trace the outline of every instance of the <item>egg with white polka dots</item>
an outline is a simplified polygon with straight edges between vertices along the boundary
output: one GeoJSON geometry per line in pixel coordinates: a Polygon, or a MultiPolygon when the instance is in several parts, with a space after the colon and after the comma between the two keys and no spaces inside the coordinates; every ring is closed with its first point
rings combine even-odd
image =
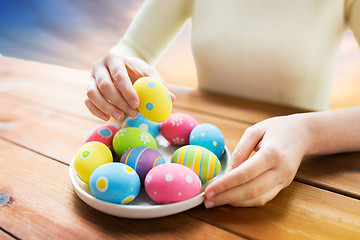
{"type": "Polygon", "coordinates": [[[140,178],[141,184],[144,180],[147,173],[154,167],[161,164],[164,164],[165,162],[164,158],[160,152],[154,149],[149,147],[140,146],[131,149],[127,151],[124,155],[122,155],[120,162],[130,166],[131,167],[137,172],[140,178]]]}
{"type": "Polygon", "coordinates": [[[107,146],[112,149],[112,142],[113,138],[116,133],[120,128],[115,125],[111,124],[102,124],[91,130],[86,140],[85,139],[86,144],[87,142],[96,141],[104,143],[107,146]]]}
{"type": "Polygon", "coordinates": [[[134,200],[137,196],[140,190],[140,179],[136,171],[129,166],[122,163],[117,162],[113,162],[101,166],[96,169],[91,175],[89,183],[90,189],[94,196],[99,199],[109,202],[119,204],[127,204],[134,200]]]}
{"type": "Polygon", "coordinates": [[[190,134],[193,128],[198,125],[198,121],[196,119],[189,115],[184,113],[172,113],[169,118],[165,122],[161,123],[160,130],[165,139],[167,139],[171,144],[180,146],[189,144],[189,140],[190,134]]]}
{"type": "Polygon", "coordinates": [[[157,144],[154,138],[146,131],[145,130],[133,127],[129,127],[121,129],[115,134],[115,135],[113,139],[113,148],[117,155],[120,157],[127,151],[133,148],[140,146],[150,147],[156,149],[157,149],[157,144]]]}
{"type": "Polygon", "coordinates": [[[212,179],[219,173],[221,168],[221,164],[219,160],[215,154],[203,147],[194,145],[186,145],[176,150],[173,154],[171,158],[171,162],[186,166],[194,172],[203,183],[212,179]]]}
{"type": "Polygon", "coordinates": [[[193,145],[198,145],[203,147],[211,151],[219,158],[220,158],[225,151],[225,141],[222,133],[219,128],[218,129],[215,125],[208,123],[202,123],[193,128],[192,132],[190,134],[190,144],[193,145]]]}
{"type": "Polygon", "coordinates": [[[140,104],[138,110],[140,114],[149,120],[155,122],[166,121],[169,117],[171,113],[172,109],[172,101],[169,92],[165,86],[158,80],[154,78],[148,77],[142,77],[135,82],[133,86],[136,91],[138,95],[140,100],[140,104]]]}
{"type": "Polygon", "coordinates": [[[166,163],[157,166],[150,170],[145,179],[145,189],[150,198],[156,202],[160,204],[171,203],[183,201],[192,198],[196,196],[200,193],[201,189],[201,182],[197,175],[190,169],[182,165],[173,163],[166,163]]]}
{"type": "Polygon", "coordinates": [[[74,167],[76,172],[78,176],[83,182],[88,183],[90,177],[92,173],[96,168],[100,166],[108,163],[113,162],[112,154],[109,148],[104,144],[100,142],[92,141],[94,142],[89,142],[82,145],[77,151],[74,161],[74,167]]]}
{"type": "Polygon", "coordinates": [[[128,127],[136,127],[144,130],[148,132],[155,138],[157,137],[160,131],[160,124],[157,122],[153,122],[149,120],[144,117],[139,113],[138,114],[135,118],[129,117],[125,120],[122,126],[123,128],[128,127]]]}

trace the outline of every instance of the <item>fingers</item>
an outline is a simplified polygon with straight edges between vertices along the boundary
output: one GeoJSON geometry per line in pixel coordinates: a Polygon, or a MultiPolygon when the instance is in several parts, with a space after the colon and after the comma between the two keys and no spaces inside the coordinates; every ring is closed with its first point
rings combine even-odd
{"type": "Polygon", "coordinates": [[[87,105],[86,105],[92,113],[94,112],[97,114],[93,114],[99,117],[104,115],[99,112],[101,112],[107,115],[107,119],[111,116],[112,116],[117,119],[121,119],[124,115],[123,111],[117,108],[106,99],[99,90],[93,77],[91,77],[90,82],[87,93],[88,98],[91,102],[92,104],[87,103],[87,105]],[[93,108],[96,107],[97,109],[93,108]]]}
{"type": "MultiPolygon", "coordinates": [[[[157,77],[161,80],[155,69],[151,67],[145,62],[137,58],[130,58],[128,60],[120,55],[109,53],[100,61],[96,62],[93,66],[90,82],[87,93],[88,99],[84,102],[92,114],[104,120],[108,120],[111,116],[119,120],[124,117],[124,113],[127,113],[130,117],[135,117],[138,113],[137,108],[141,102],[132,84],[140,77],[147,76],[157,77]]],[[[169,93],[173,102],[176,98],[174,94],[169,93]]]]}
{"type": "MultiPolygon", "coordinates": [[[[152,77],[157,79],[161,81],[165,86],[166,88],[166,84],[162,79],[158,73],[154,68],[150,66],[144,61],[140,59],[132,57],[129,57],[124,60],[126,68],[127,71],[131,79],[133,79],[137,80],[138,78],[146,76],[147,77],[152,77]]],[[[176,101],[176,96],[171,92],[168,89],[172,102],[176,101]]]]}
{"type": "Polygon", "coordinates": [[[284,187],[281,185],[277,185],[270,190],[264,194],[259,196],[252,199],[251,199],[240,201],[235,202],[228,204],[235,207],[253,207],[262,206],[269,202],[270,201],[275,198],[275,197],[284,187]]]}
{"type": "Polygon", "coordinates": [[[206,199],[204,204],[208,208],[226,204],[229,204],[233,206],[247,207],[250,206],[261,206],[276,196],[276,195],[283,187],[281,183],[278,183],[277,175],[274,170],[270,170],[259,176],[261,177],[256,178],[241,186],[237,186],[233,188],[227,190],[212,198],[206,199]]]}
{"type": "Polygon", "coordinates": [[[97,88],[103,97],[107,102],[102,101],[98,100],[99,101],[93,101],[93,103],[103,110],[107,111],[111,111],[117,108],[131,116],[135,117],[138,111],[129,106],[129,105],[123,96],[123,92],[121,92],[117,89],[113,83],[110,78],[111,78],[107,69],[103,66],[98,68],[94,76],[97,88]],[[109,106],[109,104],[114,106],[115,108],[109,106]]]}
{"type": "Polygon", "coordinates": [[[241,138],[234,151],[233,152],[230,163],[226,172],[227,172],[237,167],[242,163],[248,159],[251,154],[255,149],[258,145],[262,138],[265,132],[266,131],[263,131],[259,125],[254,125],[246,130],[241,138]]]}
{"type": "Polygon", "coordinates": [[[108,72],[109,71],[110,72],[112,80],[117,89],[120,91],[126,102],[131,108],[135,109],[139,106],[140,102],[137,94],[133,86],[124,62],[121,58],[112,58],[107,61],[108,72]]]}
{"type": "Polygon", "coordinates": [[[88,99],[86,99],[85,102],[85,104],[91,113],[96,116],[100,118],[105,121],[108,121],[110,119],[109,115],[105,113],[102,111],[97,107],[88,99]]]}
{"type": "Polygon", "coordinates": [[[264,157],[260,150],[259,152],[243,163],[238,167],[220,177],[216,179],[211,183],[209,185],[205,190],[205,195],[207,198],[211,198],[221,193],[237,186],[240,186],[244,184],[249,182],[258,177],[268,170],[272,168],[271,161],[266,161],[265,155],[264,157]]]}

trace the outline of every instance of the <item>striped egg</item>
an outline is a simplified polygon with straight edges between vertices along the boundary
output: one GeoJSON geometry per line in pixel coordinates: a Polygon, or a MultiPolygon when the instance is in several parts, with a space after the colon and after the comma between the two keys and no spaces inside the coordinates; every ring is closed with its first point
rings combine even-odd
{"type": "Polygon", "coordinates": [[[186,145],[176,150],[172,156],[171,161],[173,163],[177,163],[186,166],[194,171],[200,178],[201,182],[205,182],[212,179],[220,172],[221,166],[219,159],[217,158],[215,154],[203,147],[194,145],[186,145]]]}
{"type": "Polygon", "coordinates": [[[153,167],[165,163],[164,157],[163,157],[161,153],[154,149],[150,147],[139,146],[131,149],[126,152],[126,153],[122,155],[120,162],[125,164],[133,168],[138,174],[142,184],[147,174],[153,167]]]}

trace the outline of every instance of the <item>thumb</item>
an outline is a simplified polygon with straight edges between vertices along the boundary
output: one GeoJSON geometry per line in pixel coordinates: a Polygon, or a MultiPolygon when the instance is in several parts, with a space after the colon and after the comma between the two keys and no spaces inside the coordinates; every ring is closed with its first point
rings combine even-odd
{"type": "Polygon", "coordinates": [[[125,60],[125,65],[127,69],[129,75],[132,80],[133,83],[138,79],[142,77],[151,77],[156,79],[162,82],[169,92],[172,101],[173,103],[176,99],[176,98],[175,94],[170,91],[166,84],[166,83],[161,77],[154,67],[150,66],[148,63],[143,60],[139,58],[133,57],[127,57],[125,60]]]}

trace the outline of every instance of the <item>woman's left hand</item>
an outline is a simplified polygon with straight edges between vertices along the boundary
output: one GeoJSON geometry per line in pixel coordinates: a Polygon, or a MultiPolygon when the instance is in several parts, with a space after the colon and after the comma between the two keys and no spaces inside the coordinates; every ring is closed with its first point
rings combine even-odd
{"type": "Polygon", "coordinates": [[[261,206],[274,198],[280,191],[291,183],[308,148],[310,135],[302,114],[271,118],[249,127],[244,133],[233,153],[228,168],[223,176],[216,179],[205,189],[205,206],[209,208],[221,205],[228,204],[234,206],[242,207],[261,206]],[[250,155],[255,151],[255,155],[250,155]]]}

